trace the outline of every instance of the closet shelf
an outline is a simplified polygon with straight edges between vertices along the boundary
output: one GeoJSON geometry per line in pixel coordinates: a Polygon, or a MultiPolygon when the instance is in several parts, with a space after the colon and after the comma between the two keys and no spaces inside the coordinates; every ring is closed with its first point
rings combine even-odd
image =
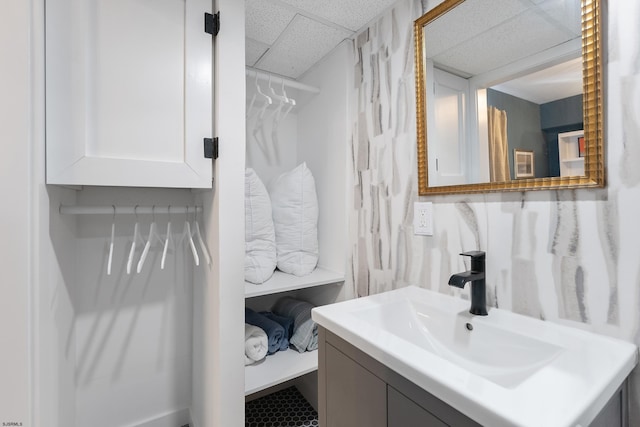
{"type": "Polygon", "coordinates": [[[337,283],[344,282],[345,278],[344,273],[340,273],[320,267],[317,267],[312,273],[306,276],[299,277],[276,270],[271,278],[262,284],[257,285],[249,282],[245,282],[245,298],[249,298],[300,289],[337,283]]]}
{"type": "Polygon", "coordinates": [[[266,357],[265,361],[252,365],[245,366],[245,396],[298,377],[313,371],[317,370],[318,362],[318,350],[303,353],[299,353],[293,349],[289,349],[266,357]]]}

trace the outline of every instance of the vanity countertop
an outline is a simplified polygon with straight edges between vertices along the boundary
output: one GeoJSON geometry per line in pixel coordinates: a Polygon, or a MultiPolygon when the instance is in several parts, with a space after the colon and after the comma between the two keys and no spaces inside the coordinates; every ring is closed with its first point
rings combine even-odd
{"type": "Polygon", "coordinates": [[[469,301],[413,286],[384,293],[315,308],[311,311],[313,319],[319,324],[482,425],[497,427],[504,426],[588,426],[605,406],[636,365],[638,358],[637,347],[631,343],[567,326],[539,320],[500,309],[489,309],[489,316],[474,316],[468,313],[469,301]]]}

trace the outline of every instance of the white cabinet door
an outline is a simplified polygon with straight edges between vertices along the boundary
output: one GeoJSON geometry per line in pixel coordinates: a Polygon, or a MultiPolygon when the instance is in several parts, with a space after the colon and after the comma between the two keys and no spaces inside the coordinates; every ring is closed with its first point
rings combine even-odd
{"type": "Polygon", "coordinates": [[[454,185],[467,183],[467,159],[466,154],[468,150],[467,137],[467,105],[469,87],[467,80],[444,71],[433,68],[433,84],[426,89],[433,90],[427,98],[428,102],[427,108],[430,120],[427,127],[428,136],[429,164],[429,175],[428,180],[430,186],[441,185],[454,185]]]}
{"type": "Polygon", "coordinates": [[[46,0],[46,106],[47,180],[48,184],[205,188],[212,187],[212,160],[204,157],[203,140],[212,137],[212,63],[213,43],[212,36],[204,32],[204,12],[212,13],[212,0],[46,0]]]}

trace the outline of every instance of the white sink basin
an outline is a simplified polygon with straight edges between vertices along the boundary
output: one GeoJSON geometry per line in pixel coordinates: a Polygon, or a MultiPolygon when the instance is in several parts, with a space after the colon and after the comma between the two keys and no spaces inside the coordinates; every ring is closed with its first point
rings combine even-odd
{"type": "Polygon", "coordinates": [[[468,313],[470,302],[412,286],[385,293],[315,308],[311,315],[316,322],[483,425],[492,426],[587,426],[606,404],[637,363],[637,348],[633,344],[577,329],[539,320],[498,309],[489,309],[489,316],[475,316],[468,313]]]}
{"type": "Polygon", "coordinates": [[[514,387],[562,352],[563,348],[537,339],[497,327],[489,322],[483,322],[482,318],[470,314],[467,307],[461,311],[445,310],[426,301],[413,301],[405,299],[352,312],[354,316],[441,357],[449,360],[470,371],[505,387],[514,387]]]}

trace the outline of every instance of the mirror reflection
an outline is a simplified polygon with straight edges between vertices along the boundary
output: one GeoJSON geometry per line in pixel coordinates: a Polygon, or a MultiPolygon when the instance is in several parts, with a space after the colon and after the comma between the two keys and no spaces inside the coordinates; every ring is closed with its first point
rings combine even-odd
{"type": "Polygon", "coordinates": [[[448,0],[417,21],[416,28],[422,31],[422,57],[415,64],[423,67],[424,127],[428,187],[434,187],[486,183],[504,183],[516,180],[561,177],[586,177],[585,158],[587,154],[583,102],[582,15],[580,0],[500,0],[489,2],[481,0],[448,0]]]}

